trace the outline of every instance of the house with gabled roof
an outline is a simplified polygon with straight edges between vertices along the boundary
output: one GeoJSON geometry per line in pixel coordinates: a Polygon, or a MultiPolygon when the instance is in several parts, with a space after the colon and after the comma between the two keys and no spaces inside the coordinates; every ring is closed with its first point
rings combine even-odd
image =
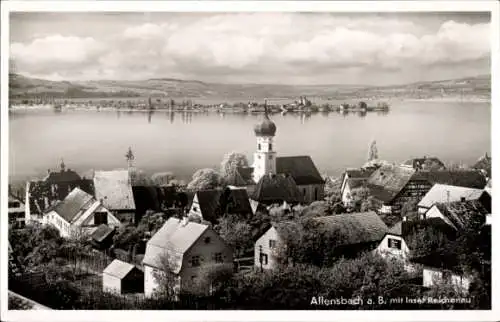
{"type": "MultiPolygon", "coordinates": [[[[321,229],[335,235],[336,245],[331,246],[335,248],[335,252],[338,256],[351,257],[355,257],[361,251],[374,250],[388,231],[388,227],[385,224],[375,212],[371,211],[370,212],[338,214],[336,215],[311,218],[310,220],[316,224],[313,229],[321,229]]],[[[285,241],[286,231],[299,234],[300,230],[298,222],[287,221],[287,222],[272,223],[271,225],[257,240],[254,247],[255,268],[270,269],[275,269],[278,265],[278,252],[279,247],[286,247],[285,241]]]]}
{"type": "Polygon", "coordinates": [[[45,222],[52,225],[60,232],[61,236],[67,238],[82,235],[80,234],[90,233],[100,225],[104,224],[115,227],[120,226],[120,221],[107,209],[91,195],[78,188],[74,188],[63,200],[57,203],[47,211],[43,218],[45,222]]]}
{"type": "Polygon", "coordinates": [[[135,293],[142,293],[144,284],[143,283],[144,275],[142,271],[138,269],[135,265],[115,259],[105,268],[102,275],[103,287],[103,291],[106,292],[118,294],[135,293]]]}
{"type": "Polygon", "coordinates": [[[433,218],[440,218],[455,230],[459,231],[463,229],[470,223],[474,221],[484,224],[486,222],[488,215],[492,213],[478,200],[467,200],[463,201],[458,201],[447,203],[439,203],[435,204],[425,213],[424,218],[428,219],[433,218]]]}
{"type": "Polygon", "coordinates": [[[158,288],[158,283],[156,276],[167,269],[175,276],[176,281],[175,290],[178,292],[188,289],[190,285],[200,277],[200,270],[209,265],[232,265],[233,261],[233,251],[225,242],[209,225],[192,222],[185,217],[181,219],[171,217],[167,221],[155,234],[147,243],[145,255],[143,259],[144,273],[144,290],[146,296],[153,296],[158,288]]]}
{"type": "Polygon", "coordinates": [[[225,214],[240,215],[247,218],[253,214],[253,210],[251,206],[249,197],[245,188],[232,188],[228,187],[223,190],[218,189],[206,190],[201,190],[196,192],[188,214],[190,216],[198,217],[203,220],[209,221],[213,224],[217,224],[219,218],[225,214]]]}
{"type": "Polygon", "coordinates": [[[418,171],[419,170],[442,170],[446,169],[445,165],[444,164],[441,160],[436,157],[429,157],[426,156],[422,157],[409,159],[402,163],[402,165],[410,167],[418,171]]]}
{"type": "Polygon", "coordinates": [[[463,187],[441,184],[435,184],[424,196],[417,205],[419,214],[424,215],[434,204],[441,203],[445,203],[459,201],[474,200],[478,200],[491,212],[491,196],[487,192],[482,189],[463,187]]]}
{"type": "Polygon", "coordinates": [[[123,222],[134,222],[136,209],[129,171],[127,170],[113,170],[111,171],[95,171],[93,179],[95,194],[95,198],[101,202],[103,206],[113,213],[123,222]]]}
{"type": "Polygon", "coordinates": [[[341,190],[340,191],[341,195],[341,199],[345,206],[347,206],[351,203],[352,199],[352,190],[358,188],[364,187],[366,184],[369,178],[373,173],[376,170],[372,168],[361,168],[359,169],[346,169],[342,176],[341,190]]]}
{"type": "Polygon", "coordinates": [[[370,190],[370,194],[383,204],[380,210],[381,213],[387,214],[400,212],[403,205],[410,201],[414,201],[419,202],[435,183],[444,184],[472,188],[482,189],[486,183],[485,179],[479,171],[473,170],[423,170],[417,171],[410,167],[402,166],[394,166],[389,165],[381,167],[372,174],[368,180],[366,186],[370,190]]]}

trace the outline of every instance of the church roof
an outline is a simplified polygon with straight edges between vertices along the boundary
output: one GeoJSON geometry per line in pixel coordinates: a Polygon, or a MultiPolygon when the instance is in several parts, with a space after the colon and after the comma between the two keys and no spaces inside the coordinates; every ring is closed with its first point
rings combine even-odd
{"type": "Polygon", "coordinates": [[[288,174],[293,177],[294,180],[297,185],[324,184],[325,182],[321,176],[314,163],[310,156],[291,156],[287,157],[276,157],[276,172],[282,174],[288,174]]]}
{"type": "Polygon", "coordinates": [[[269,174],[261,177],[250,197],[254,200],[264,203],[280,203],[284,201],[291,203],[297,203],[302,201],[303,199],[295,181],[292,176],[285,174],[269,174]]]}

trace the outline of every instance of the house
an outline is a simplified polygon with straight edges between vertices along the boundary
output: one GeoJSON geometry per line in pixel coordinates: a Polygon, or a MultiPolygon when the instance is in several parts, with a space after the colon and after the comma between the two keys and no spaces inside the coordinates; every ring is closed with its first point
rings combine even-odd
{"type": "Polygon", "coordinates": [[[405,261],[409,258],[410,250],[405,239],[408,233],[406,229],[406,221],[400,221],[389,229],[378,246],[375,251],[376,252],[383,257],[396,258],[405,261]]]}
{"type": "Polygon", "coordinates": [[[469,200],[477,200],[481,201],[488,211],[491,211],[491,196],[482,189],[469,188],[442,184],[435,184],[425,195],[417,205],[419,214],[424,215],[435,203],[444,203],[469,200]]]}
{"type": "Polygon", "coordinates": [[[105,224],[100,224],[91,234],[91,242],[94,247],[101,250],[106,249],[108,249],[113,243],[113,237],[116,232],[116,228],[115,227],[111,227],[105,224]]]}
{"type": "Polygon", "coordinates": [[[113,170],[111,171],[95,171],[93,180],[95,193],[95,198],[101,202],[104,207],[115,214],[117,218],[119,218],[121,222],[135,222],[136,209],[129,171],[127,170],[113,170]]]}
{"type": "Polygon", "coordinates": [[[365,186],[369,178],[373,173],[376,170],[372,168],[365,169],[364,167],[360,169],[347,169],[342,176],[341,190],[341,198],[344,206],[348,206],[351,201],[351,194],[353,189],[359,188],[365,186]]]}
{"type": "Polygon", "coordinates": [[[435,184],[443,184],[471,188],[482,189],[486,183],[485,179],[478,170],[423,170],[417,171],[410,167],[385,165],[379,168],[371,175],[367,182],[366,186],[370,190],[370,194],[383,204],[380,210],[381,213],[389,214],[392,213],[399,214],[403,205],[410,201],[414,201],[419,202],[432,187],[435,184]]]}
{"type": "MultiPolygon", "coordinates": [[[[362,213],[349,213],[330,216],[317,217],[310,219],[323,229],[330,232],[335,235],[338,241],[335,252],[339,256],[350,257],[354,257],[360,252],[375,249],[389,230],[385,224],[375,212],[364,212],[362,213]]],[[[281,222],[279,223],[273,223],[257,240],[254,247],[254,266],[259,269],[273,269],[277,267],[278,263],[277,251],[280,246],[286,247],[284,239],[284,229],[292,231],[296,230],[299,231],[298,223],[290,222],[281,222]]]]}
{"type": "Polygon", "coordinates": [[[81,178],[77,173],[70,169],[66,169],[64,162],[61,162],[61,169],[57,171],[48,170],[47,176],[41,180],[30,180],[26,182],[25,213],[25,219],[26,223],[33,221],[43,222],[43,215],[49,207],[53,206],[58,201],[62,200],[75,188],[79,188],[93,196],[94,192],[93,181],[85,178],[81,178]]]}
{"type": "Polygon", "coordinates": [[[210,222],[215,225],[223,214],[232,214],[247,217],[253,214],[253,212],[247,192],[247,190],[243,188],[227,188],[223,190],[205,190],[197,191],[195,195],[190,209],[188,213],[190,216],[194,216],[210,222]]]}
{"type": "Polygon", "coordinates": [[[115,259],[105,268],[102,275],[103,287],[103,291],[106,292],[118,294],[135,293],[143,293],[144,282],[143,284],[144,275],[142,271],[138,269],[135,265],[115,259]]]}
{"type": "Polygon", "coordinates": [[[119,226],[120,222],[116,217],[91,195],[78,188],[74,188],[64,199],[56,204],[48,211],[44,217],[45,222],[52,225],[58,229],[62,237],[68,238],[73,236],[77,236],[82,233],[89,233],[99,225],[104,224],[111,226],[119,226]]]}
{"type": "Polygon", "coordinates": [[[164,269],[168,269],[175,276],[176,282],[175,288],[178,293],[191,287],[189,286],[199,278],[200,270],[210,265],[228,264],[232,266],[233,262],[233,251],[218,234],[208,225],[188,221],[186,217],[179,219],[171,217],[167,221],[147,243],[145,255],[143,261],[145,277],[144,278],[144,290],[146,296],[153,296],[158,287],[158,283],[155,276],[161,273],[164,269]]]}
{"type": "Polygon", "coordinates": [[[310,156],[290,156],[278,157],[276,151],[273,146],[274,137],[277,129],[275,123],[270,120],[268,113],[267,105],[265,105],[265,112],[263,121],[254,126],[254,131],[257,141],[257,148],[254,154],[252,167],[240,167],[229,177],[230,185],[247,188],[250,195],[253,194],[261,178],[268,175],[287,175],[292,177],[302,196],[302,201],[306,203],[324,199],[324,189],[325,181],[320,174],[310,156]]]}
{"type": "Polygon", "coordinates": [[[252,208],[255,212],[259,207],[266,207],[275,204],[281,204],[285,203],[292,205],[303,203],[303,195],[300,191],[294,180],[291,176],[284,174],[268,174],[260,178],[253,192],[250,196],[252,208]]]}
{"type": "Polygon", "coordinates": [[[486,221],[487,215],[491,213],[484,206],[480,200],[466,200],[464,201],[458,201],[447,203],[438,203],[434,205],[424,214],[424,218],[428,219],[433,218],[440,218],[451,227],[458,231],[464,229],[469,222],[476,221],[484,224],[486,221]]]}
{"type": "Polygon", "coordinates": [[[456,291],[460,292],[463,294],[467,294],[469,290],[469,287],[472,281],[472,275],[466,273],[461,269],[457,259],[453,256],[432,253],[428,255],[413,259],[414,262],[423,265],[423,286],[429,288],[443,283],[454,287],[456,291]]]}
{"type": "Polygon", "coordinates": [[[25,225],[25,207],[24,203],[20,200],[9,195],[8,200],[8,219],[9,225],[11,225],[15,228],[23,228],[25,225]]]}
{"type": "Polygon", "coordinates": [[[418,158],[414,158],[407,160],[401,164],[404,166],[407,166],[412,168],[418,171],[419,170],[442,170],[446,169],[445,165],[444,164],[441,160],[436,157],[431,157],[423,156],[425,157],[418,158]]]}

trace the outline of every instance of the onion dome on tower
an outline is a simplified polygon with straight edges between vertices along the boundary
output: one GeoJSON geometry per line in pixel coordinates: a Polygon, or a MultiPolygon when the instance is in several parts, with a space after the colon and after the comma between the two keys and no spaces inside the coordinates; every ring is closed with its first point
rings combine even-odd
{"type": "Polygon", "coordinates": [[[264,118],[262,122],[254,126],[254,131],[257,136],[275,136],[276,130],[277,129],[275,123],[270,120],[268,113],[267,105],[267,101],[266,101],[264,106],[265,112],[264,118]]]}

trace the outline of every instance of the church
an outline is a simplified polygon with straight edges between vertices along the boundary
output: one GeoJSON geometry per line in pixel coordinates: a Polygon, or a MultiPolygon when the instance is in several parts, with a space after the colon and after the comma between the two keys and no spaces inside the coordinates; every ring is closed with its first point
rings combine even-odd
{"type": "Polygon", "coordinates": [[[256,137],[257,145],[253,157],[253,162],[252,167],[239,167],[230,180],[230,184],[235,186],[246,187],[249,192],[250,198],[261,203],[267,203],[286,202],[291,204],[302,203],[308,204],[315,201],[324,199],[324,181],[310,156],[279,156],[273,145],[273,141],[276,134],[277,128],[274,122],[269,117],[266,105],[263,121],[255,125],[254,130],[256,137]]]}

